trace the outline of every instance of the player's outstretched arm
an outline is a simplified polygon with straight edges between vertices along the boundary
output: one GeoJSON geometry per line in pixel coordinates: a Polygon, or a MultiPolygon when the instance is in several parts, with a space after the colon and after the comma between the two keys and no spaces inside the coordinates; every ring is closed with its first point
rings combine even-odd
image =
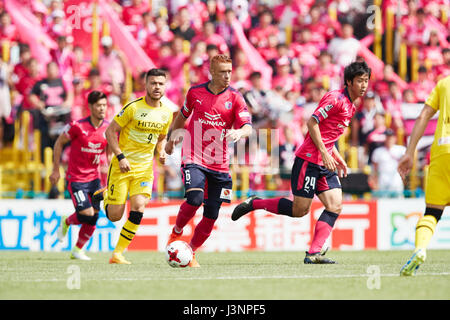
{"type": "Polygon", "coordinates": [[[398,172],[404,180],[406,176],[411,169],[413,165],[414,154],[418,143],[421,137],[422,137],[430,119],[433,117],[437,110],[433,109],[430,105],[425,104],[425,105],[415,122],[405,154],[399,161],[398,168],[398,172]]]}
{"type": "Polygon", "coordinates": [[[231,140],[232,142],[236,142],[242,138],[245,138],[251,135],[252,131],[252,127],[250,124],[246,124],[239,129],[231,129],[227,130],[226,138],[227,140],[231,140]]]}
{"type": "Polygon", "coordinates": [[[157,144],[156,145],[156,150],[159,155],[159,157],[160,163],[164,165],[166,160],[167,155],[165,151],[165,146],[167,142],[166,135],[161,135],[163,134],[159,135],[157,144]]]}
{"type": "Polygon", "coordinates": [[[183,136],[180,129],[183,129],[185,125],[187,118],[184,117],[180,111],[177,116],[173,122],[172,123],[171,127],[167,136],[167,143],[166,143],[164,148],[166,153],[170,155],[173,151],[174,146],[180,142],[183,136]]]}
{"type": "Polygon", "coordinates": [[[52,185],[56,185],[60,178],[60,161],[63,148],[64,145],[68,143],[70,139],[64,131],[57,139],[54,146],[53,153],[53,168],[52,172],[49,177],[49,179],[52,185]]]}

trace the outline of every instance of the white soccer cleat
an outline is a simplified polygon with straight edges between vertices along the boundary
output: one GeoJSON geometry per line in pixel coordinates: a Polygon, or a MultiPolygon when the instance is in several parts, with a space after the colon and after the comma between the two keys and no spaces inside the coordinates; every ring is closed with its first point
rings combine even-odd
{"type": "Polygon", "coordinates": [[[71,255],[71,259],[76,259],[80,260],[89,261],[92,259],[86,255],[83,250],[80,249],[76,247],[73,248],[71,255]]]}

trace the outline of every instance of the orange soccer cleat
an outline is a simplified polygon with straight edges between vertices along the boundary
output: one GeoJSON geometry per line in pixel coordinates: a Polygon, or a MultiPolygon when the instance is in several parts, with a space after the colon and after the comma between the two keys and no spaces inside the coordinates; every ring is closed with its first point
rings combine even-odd
{"type": "Polygon", "coordinates": [[[183,231],[182,231],[179,233],[175,232],[174,228],[173,227],[172,232],[169,237],[167,244],[168,245],[173,242],[179,240],[180,240],[180,239],[182,235],[183,231]]]}
{"type": "Polygon", "coordinates": [[[195,256],[195,252],[193,255],[193,257],[191,261],[188,265],[189,267],[196,268],[200,268],[200,264],[197,261],[195,256]]]}

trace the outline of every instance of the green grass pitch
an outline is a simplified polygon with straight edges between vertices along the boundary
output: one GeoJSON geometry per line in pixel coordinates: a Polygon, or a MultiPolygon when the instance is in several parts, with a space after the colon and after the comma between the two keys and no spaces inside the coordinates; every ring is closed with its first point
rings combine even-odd
{"type": "Polygon", "coordinates": [[[92,261],[69,260],[69,253],[41,252],[20,252],[4,251],[0,253],[0,299],[24,300],[45,299],[83,299],[106,300],[110,299],[157,300],[247,300],[264,299],[268,300],[367,299],[406,299],[450,299],[450,250],[429,250],[427,260],[414,277],[400,277],[398,272],[410,255],[412,251],[328,251],[327,256],[338,261],[337,265],[303,265],[304,252],[281,252],[197,253],[197,259],[201,265],[200,269],[175,269],[168,266],[162,252],[126,252],[125,256],[131,261],[132,265],[108,265],[109,253],[87,253],[92,257],[92,261]]]}

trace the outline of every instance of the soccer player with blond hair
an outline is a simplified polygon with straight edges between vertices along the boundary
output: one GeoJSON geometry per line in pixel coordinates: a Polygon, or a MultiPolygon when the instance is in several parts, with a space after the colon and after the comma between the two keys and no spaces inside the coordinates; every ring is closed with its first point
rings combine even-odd
{"type": "MultiPolygon", "coordinates": [[[[186,201],[182,203],[177,216],[175,225],[172,230],[168,244],[181,238],[184,226],[192,219],[199,208],[203,205],[203,217],[195,228],[190,244],[194,252],[207,240],[211,233],[223,202],[230,202],[231,198],[232,181],[229,171],[229,163],[228,144],[249,136],[252,132],[251,117],[243,97],[239,92],[230,86],[232,67],[232,60],[226,55],[215,55],[210,62],[211,81],[189,88],[183,108],[173,122],[166,147],[166,153],[171,154],[175,145],[180,139],[180,129],[184,128],[186,121],[190,118],[187,128],[187,132],[183,132],[182,161],[182,169],[184,178],[185,194],[186,201]]],[[[194,255],[189,267],[200,267],[194,255]]]]}

